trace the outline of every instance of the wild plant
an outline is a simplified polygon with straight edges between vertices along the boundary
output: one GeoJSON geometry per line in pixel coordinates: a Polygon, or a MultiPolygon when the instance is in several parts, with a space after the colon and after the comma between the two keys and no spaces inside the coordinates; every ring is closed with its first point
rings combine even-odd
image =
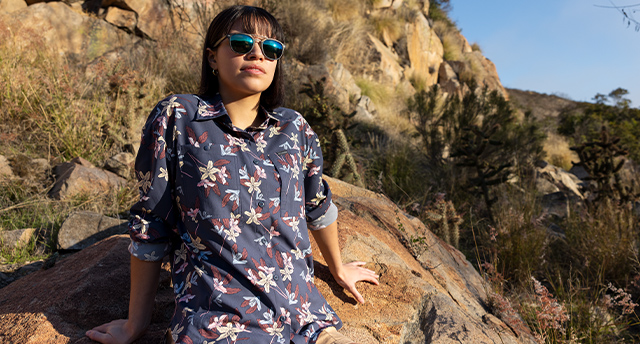
{"type": "Polygon", "coordinates": [[[356,163],[351,151],[345,132],[353,127],[350,123],[351,119],[356,115],[355,111],[349,114],[343,113],[324,93],[324,85],[325,79],[317,80],[312,80],[310,77],[309,83],[305,83],[300,93],[306,94],[312,102],[302,110],[306,118],[317,131],[322,143],[325,161],[330,168],[324,169],[336,178],[340,178],[344,166],[351,175],[355,184],[360,186],[364,185],[359,173],[356,163]]]}
{"type": "Polygon", "coordinates": [[[536,336],[541,342],[554,341],[557,339],[562,339],[566,334],[564,323],[570,319],[565,308],[535,277],[531,277],[536,303],[534,307],[535,315],[535,328],[536,336]]]}
{"type": "Polygon", "coordinates": [[[425,209],[421,217],[432,231],[447,243],[457,248],[459,244],[460,236],[460,225],[463,221],[461,216],[457,214],[453,202],[444,200],[445,195],[441,193],[436,195],[436,200],[425,209]]]}
{"type": "Polygon", "coordinates": [[[607,127],[603,126],[601,130],[600,139],[583,143],[582,145],[571,147],[571,150],[576,152],[581,160],[573,165],[582,166],[589,176],[584,179],[588,182],[588,190],[591,194],[588,200],[590,205],[606,199],[627,203],[636,201],[640,196],[640,190],[634,190],[633,185],[625,185],[620,175],[620,172],[625,162],[625,156],[629,153],[627,149],[620,145],[620,138],[610,135],[607,127]]]}

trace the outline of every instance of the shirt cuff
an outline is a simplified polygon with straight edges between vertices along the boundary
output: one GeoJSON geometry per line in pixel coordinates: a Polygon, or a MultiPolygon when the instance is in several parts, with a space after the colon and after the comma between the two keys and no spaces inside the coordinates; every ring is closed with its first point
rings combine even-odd
{"type": "Polygon", "coordinates": [[[338,210],[332,201],[330,205],[325,214],[316,219],[308,224],[308,230],[319,230],[324,228],[336,221],[338,217],[338,210]]]}
{"type": "Polygon", "coordinates": [[[156,244],[144,243],[138,242],[131,240],[130,244],[128,248],[129,252],[135,257],[143,261],[161,261],[164,257],[170,253],[171,249],[171,243],[160,243],[156,244]]]}

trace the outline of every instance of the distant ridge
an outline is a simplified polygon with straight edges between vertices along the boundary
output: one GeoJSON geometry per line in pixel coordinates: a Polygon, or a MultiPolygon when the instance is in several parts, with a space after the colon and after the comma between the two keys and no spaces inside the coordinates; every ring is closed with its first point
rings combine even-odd
{"type": "Polygon", "coordinates": [[[518,108],[524,111],[531,110],[534,117],[538,120],[544,120],[550,118],[557,119],[558,115],[564,110],[577,108],[582,102],[578,102],[555,95],[550,95],[533,91],[515,89],[511,88],[504,88],[506,89],[510,99],[516,106],[518,108]]]}

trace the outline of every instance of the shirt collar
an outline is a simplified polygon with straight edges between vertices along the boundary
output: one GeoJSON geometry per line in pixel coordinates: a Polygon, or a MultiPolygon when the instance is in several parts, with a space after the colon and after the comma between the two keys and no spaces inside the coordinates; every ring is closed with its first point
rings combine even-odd
{"type": "MultiPolygon", "coordinates": [[[[201,121],[219,118],[226,116],[227,121],[231,121],[225,108],[219,93],[218,92],[215,96],[206,98],[204,97],[199,97],[198,109],[194,117],[194,121],[201,121]]],[[[263,129],[267,127],[270,119],[277,123],[281,120],[275,113],[267,111],[264,107],[260,106],[260,110],[268,117],[262,124],[258,126],[258,129],[263,129]]]]}
{"type": "Polygon", "coordinates": [[[229,119],[228,114],[226,110],[219,94],[216,95],[207,99],[206,97],[199,97],[198,108],[194,116],[194,120],[197,121],[207,120],[219,118],[225,116],[229,119]]]}

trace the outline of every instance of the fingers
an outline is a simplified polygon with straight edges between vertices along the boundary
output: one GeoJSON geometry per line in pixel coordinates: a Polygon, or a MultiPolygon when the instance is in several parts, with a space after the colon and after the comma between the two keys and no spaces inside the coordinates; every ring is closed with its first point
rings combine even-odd
{"type": "Polygon", "coordinates": [[[359,267],[356,271],[357,272],[357,276],[355,276],[356,281],[366,281],[372,283],[376,285],[380,285],[379,284],[378,280],[379,276],[375,271],[368,269],[359,267]]]}
{"type": "Polygon", "coordinates": [[[355,285],[357,282],[364,281],[369,282],[375,285],[379,285],[379,280],[378,282],[379,275],[377,275],[375,271],[362,267],[367,263],[365,262],[358,261],[345,264],[344,265],[347,271],[343,286],[350,292],[359,303],[366,303],[364,298],[357,289],[355,285]]]}
{"type": "Polygon", "coordinates": [[[86,332],[86,336],[93,340],[94,341],[96,341],[100,343],[110,343],[111,336],[109,334],[101,332],[94,330],[90,330],[86,332]]]}
{"type": "Polygon", "coordinates": [[[364,304],[365,302],[365,301],[361,294],[359,293],[355,287],[356,286],[350,286],[349,291],[354,297],[357,301],[358,302],[364,304]]]}
{"type": "Polygon", "coordinates": [[[364,281],[369,282],[375,285],[379,285],[378,276],[379,275],[375,275],[371,276],[363,276],[360,280],[360,281],[364,281]]]}
{"type": "Polygon", "coordinates": [[[90,330],[91,331],[95,331],[104,333],[107,332],[107,331],[110,326],[112,322],[108,322],[110,323],[107,323],[97,326],[90,330]]]}

